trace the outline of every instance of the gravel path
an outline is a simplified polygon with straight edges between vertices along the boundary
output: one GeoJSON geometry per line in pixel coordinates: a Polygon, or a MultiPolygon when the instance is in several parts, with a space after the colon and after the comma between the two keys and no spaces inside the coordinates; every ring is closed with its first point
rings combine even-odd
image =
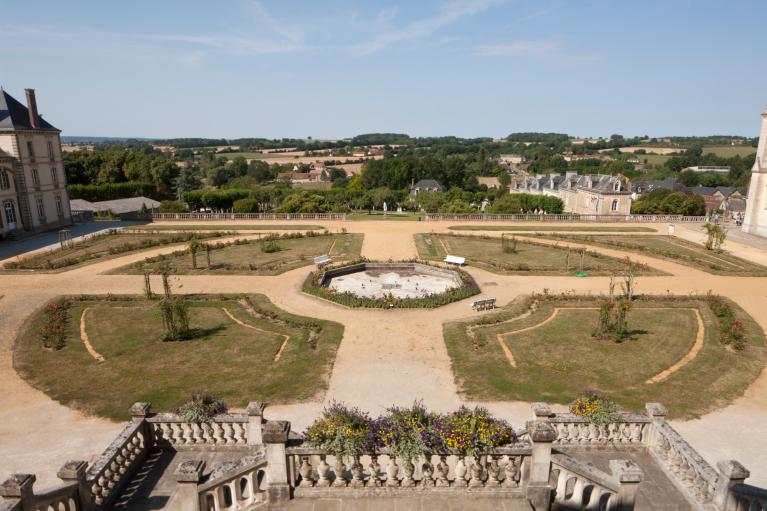
{"type": "MultiPolygon", "coordinates": [[[[432,310],[352,310],[299,293],[309,267],[303,267],[278,276],[183,276],[172,279],[177,293],[264,293],[279,307],[294,313],[339,321],[347,327],[323,401],[267,407],[267,417],[292,420],[294,429],[303,430],[327,401],[334,398],[376,413],[393,404],[406,405],[419,398],[436,410],[449,410],[462,403],[450,369],[450,362],[442,337],[443,322],[477,315],[465,301],[432,310]]],[[[121,424],[87,416],[55,402],[23,381],[12,367],[11,345],[28,316],[55,296],[63,294],[142,294],[143,275],[106,275],[111,270],[149,256],[177,250],[172,245],[132,254],[57,274],[0,274],[0,318],[4,327],[0,331],[0,399],[0,480],[12,472],[36,472],[41,487],[56,482],[55,472],[68,459],[89,459],[101,451],[121,428],[121,424]]],[[[767,419],[767,373],[763,373],[744,395],[728,406],[696,420],[674,424],[703,456],[713,463],[725,458],[736,458],[752,471],[752,484],[767,485],[767,437],[763,430],[767,419]]],[[[767,298],[764,278],[736,278],[715,276],[668,261],[630,253],[632,260],[644,262],[673,275],[637,278],[638,293],[704,293],[710,289],[736,301],[767,329],[767,298]]],[[[416,256],[413,234],[431,232],[446,232],[450,222],[319,222],[336,233],[342,228],[365,235],[362,254],[370,259],[408,259],[416,256]]],[[[501,306],[521,295],[536,291],[596,293],[606,290],[609,278],[499,276],[476,268],[468,268],[484,292],[477,299],[495,297],[501,306]]],[[[529,404],[518,402],[481,403],[519,425],[531,417],[529,404]]],[[[742,257],[759,262],[767,260],[762,250],[729,242],[728,247],[742,257]]],[[[593,251],[620,257],[627,255],[617,250],[588,247],[593,251]]],[[[658,224],[659,232],[665,232],[665,224],[658,224]]],[[[500,232],[487,232],[488,236],[500,236],[500,232]]],[[[152,282],[159,289],[159,277],[152,282]]]]}

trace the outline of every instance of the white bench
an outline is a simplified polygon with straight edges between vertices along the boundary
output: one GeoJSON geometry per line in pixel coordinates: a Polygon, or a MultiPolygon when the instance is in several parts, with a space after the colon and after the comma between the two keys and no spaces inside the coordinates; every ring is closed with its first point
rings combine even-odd
{"type": "Polygon", "coordinates": [[[314,258],[314,264],[318,266],[321,266],[329,263],[333,260],[327,255],[322,255],[314,258]]]}
{"type": "Polygon", "coordinates": [[[472,303],[472,310],[486,310],[495,308],[496,298],[491,298],[489,299],[477,300],[472,303]]]}
{"type": "Polygon", "coordinates": [[[459,265],[457,266],[461,266],[465,264],[465,258],[463,257],[455,256],[451,255],[447,255],[444,260],[445,263],[459,265]]]}

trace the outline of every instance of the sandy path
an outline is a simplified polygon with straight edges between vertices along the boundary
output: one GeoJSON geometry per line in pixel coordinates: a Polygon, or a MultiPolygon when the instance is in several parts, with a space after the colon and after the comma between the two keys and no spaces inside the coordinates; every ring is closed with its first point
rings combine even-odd
{"type": "MultiPolygon", "coordinates": [[[[302,430],[329,399],[338,399],[376,413],[390,404],[408,404],[419,397],[434,409],[447,410],[461,404],[442,337],[442,322],[478,315],[464,301],[430,311],[373,311],[351,310],[299,293],[308,266],[277,276],[185,276],[173,278],[174,291],[184,293],[209,292],[213,293],[264,292],[276,305],[294,313],[342,322],[346,329],[324,399],[304,403],[267,407],[267,417],[293,420],[295,430],[302,430]]],[[[89,418],[54,402],[22,381],[12,368],[11,347],[19,327],[33,311],[58,294],[142,293],[143,277],[139,275],[108,275],[109,270],[176,247],[163,247],[56,274],[0,274],[0,314],[4,325],[0,332],[0,418],[0,479],[12,471],[36,472],[42,487],[55,480],[55,472],[66,459],[86,459],[102,450],[122,426],[100,419],[89,418]]],[[[767,435],[763,434],[767,416],[767,376],[763,376],[740,398],[727,407],[693,421],[674,423],[710,463],[726,458],[736,458],[752,470],[752,483],[767,485],[767,435]]],[[[767,327],[765,279],[719,277],[667,261],[631,254],[631,258],[674,275],[637,278],[638,293],[702,293],[710,289],[738,301],[763,327],[767,327]]],[[[403,259],[415,257],[414,233],[446,232],[451,222],[369,222],[318,222],[335,232],[345,227],[349,232],[364,233],[363,256],[377,259],[403,259]]],[[[572,291],[596,294],[606,291],[609,278],[499,276],[476,268],[468,268],[484,292],[477,298],[495,297],[501,306],[519,296],[546,288],[552,292],[572,291]]],[[[518,402],[483,403],[518,424],[530,418],[529,404],[518,402]]],[[[761,252],[752,248],[737,255],[761,262],[761,252]]],[[[592,251],[623,257],[622,251],[588,247],[592,251]]],[[[652,226],[665,230],[665,223],[652,226]]],[[[158,277],[152,285],[161,285],[158,277]]]]}

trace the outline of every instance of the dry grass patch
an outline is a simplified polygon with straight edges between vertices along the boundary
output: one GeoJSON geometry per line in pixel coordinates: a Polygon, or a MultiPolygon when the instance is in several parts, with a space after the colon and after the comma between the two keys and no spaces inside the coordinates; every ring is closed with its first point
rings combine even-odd
{"type": "Polygon", "coordinates": [[[159,272],[166,264],[174,274],[232,274],[275,275],[304,266],[312,265],[314,257],[327,254],[334,260],[340,261],[357,259],[360,255],[363,238],[363,234],[317,234],[309,236],[291,234],[281,236],[267,236],[261,239],[237,241],[220,245],[214,244],[210,254],[211,263],[208,267],[205,247],[199,248],[196,256],[197,268],[193,268],[192,257],[189,248],[172,253],[153,257],[116,269],[110,273],[122,273],[137,274],[147,272],[159,272]]]}
{"type": "Polygon", "coordinates": [[[243,406],[253,399],[274,402],[290,402],[314,397],[324,392],[344,327],[337,323],[293,315],[276,308],[264,295],[240,296],[192,296],[190,314],[194,338],[180,342],[163,342],[162,318],[156,301],[133,298],[74,298],[67,327],[65,347],[59,351],[42,348],[38,333],[43,321],[42,312],[35,313],[15,343],[14,366],[24,379],[59,402],[104,417],[123,419],[128,407],[135,401],[150,401],[160,409],[171,409],[181,404],[193,391],[206,390],[225,399],[232,406],[243,406]],[[84,308],[89,308],[86,321],[87,332],[94,349],[104,357],[104,362],[97,361],[88,352],[80,338],[80,318],[84,308]],[[232,320],[225,312],[224,308],[242,322],[257,328],[249,328],[232,320]],[[282,347],[279,362],[273,361],[282,347]],[[283,346],[286,334],[290,340],[283,346]]]}
{"type": "Polygon", "coordinates": [[[725,251],[716,251],[708,250],[702,245],[675,237],[664,235],[599,235],[555,234],[537,235],[540,237],[596,246],[629,252],[633,252],[664,259],[695,268],[712,274],[734,276],[767,276],[767,267],[749,261],[733,255],[725,251]]]}
{"type": "Polygon", "coordinates": [[[628,315],[630,337],[619,343],[608,340],[597,340],[591,335],[598,321],[598,310],[576,310],[577,307],[597,307],[594,297],[546,297],[536,300],[526,296],[498,312],[469,321],[447,323],[444,328],[444,337],[461,393],[468,399],[479,401],[504,400],[544,401],[567,404],[587,389],[597,390],[628,409],[640,410],[645,402],[661,401],[678,417],[696,416],[728,403],[743,393],[747,386],[758,377],[767,362],[767,347],[763,331],[742,309],[728,301],[744,324],[747,343],[744,351],[735,351],[720,343],[718,319],[712,312],[705,297],[638,297],[628,315]],[[697,331],[697,319],[691,307],[699,310],[705,325],[704,344],[696,356],[661,382],[645,384],[648,379],[672,366],[686,355],[694,345],[697,331]],[[516,367],[510,365],[498,340],[499,333],[514,356],[516,367]],[[535,325],[540,327],[506,335],[502,334],[535,325]],[[534,302],[535,306],[533,313],[517,320],[513,319],[529,311],[534,302]],[[556,308],[562,308],[554,319],[544,323],[556,308]]]}
{"type": "MultiPolygon", "coordinates": [[[[499,237],[444,234],[418,234],[415,239],[419,257],[428,260],[443,260],[447,254],[465,257],[469,265],[476,266],[495,273],[506,274],[539,275],[571,275],[582,269],[590,275],[606,275],[625,270],[628,264],[627,260],[615,258],[588,251],[581,257],[581,250],[569,250],[565,247],[539,244],[528,238],[515,238],[516,244],[513,251],[504,251],[503,240],[499,237]]],[[[643,265],[631,264],[635,275],[661,275],[664,273],[643,265]]],[[[506,237],[507,244],[514,245],[510,237],[506,237]]]]}

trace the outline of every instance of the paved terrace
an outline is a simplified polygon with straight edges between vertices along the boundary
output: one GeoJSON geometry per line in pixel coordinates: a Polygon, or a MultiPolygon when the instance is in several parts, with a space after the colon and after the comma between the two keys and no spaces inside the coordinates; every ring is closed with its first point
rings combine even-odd
{"type": "MultiPolygon", "coordinates": [[[[313,402],[268,407],[267,419],[291,419],[294,431],[304,430],[330,398],[363,408],[374,414],[393,404],[406,405],[419,397],[432,409],[447,411],[461,404],[442,337],[442,322],[475,315],[464,300],[426,313],[418,310],[350,310],[300,293],[301,285],[310,268],[305,267],[277,276],[182,276],[173,279],[175,293],[223,293],[256,292],[266,294],[276,305],[290,312],[342,322],[346,328],[325,397],[313,402]]],[[[121,429],[121,424],[87,416],[52,400],[23,381],[12,367],[12,345],[19,329],[34,310],[61,294],[142,294],[143,277],[139,275],[106,275],[108,271],[152,255],[174,251],[179,246],[166,246],[97,263],[60,273],[0,274],[0,317],[4,323],[0,333],[0,410],[0,479],[12,472],[37,472],[40,488],[55,482],[55,472],[66,460],[99,454],[121,429]]],[[[767,435],[763,434],[767,418],[767,373],[763,373],[744,395],[726,407],[692,421],[672,424],[712,465],[724,458],[735,458],[752,470],[751,484],[767,486],[767,435]]],[[[630,253],[632,260],[647,263],[674,276],[638,278],[639,293],[704,293],[710,290],[735,300],[767,330],[767,299],[764,278],[737,278],[716,276],[667,261],[630,253]]],[[[334,232],[342,228],[365,235],[362,255],[378,260],[415,258],[414,234],[432,231],[443,232],[458,222],[318,222],[334,232]]],[[[516,297],[546,288],[553,292],[572,291],[598,293],[606,290],[609,278],[499,276],[476,268],[468,268],[484,292],[478,298],[496,297],[501,306],[516,297]]],[[[529,418],[529,404],[520,402],[484,402],[493,412],[518,424],[529,418]]],[[[740,256],[761,263],[767,262],[763,249],[731,241],[724,247],[740,256]]],[[[589,247],[594,251],[621,257],[627,254],[616,250],[589,247]]],[[[677,230],[681,237],[694,236],[688,225],[677,230]]],[[[666,232],[666,224],[657,224],[660,233],[666,232]]],[[[500,232],[487,231],[489,236],[500,236],[500,232]]]]}

